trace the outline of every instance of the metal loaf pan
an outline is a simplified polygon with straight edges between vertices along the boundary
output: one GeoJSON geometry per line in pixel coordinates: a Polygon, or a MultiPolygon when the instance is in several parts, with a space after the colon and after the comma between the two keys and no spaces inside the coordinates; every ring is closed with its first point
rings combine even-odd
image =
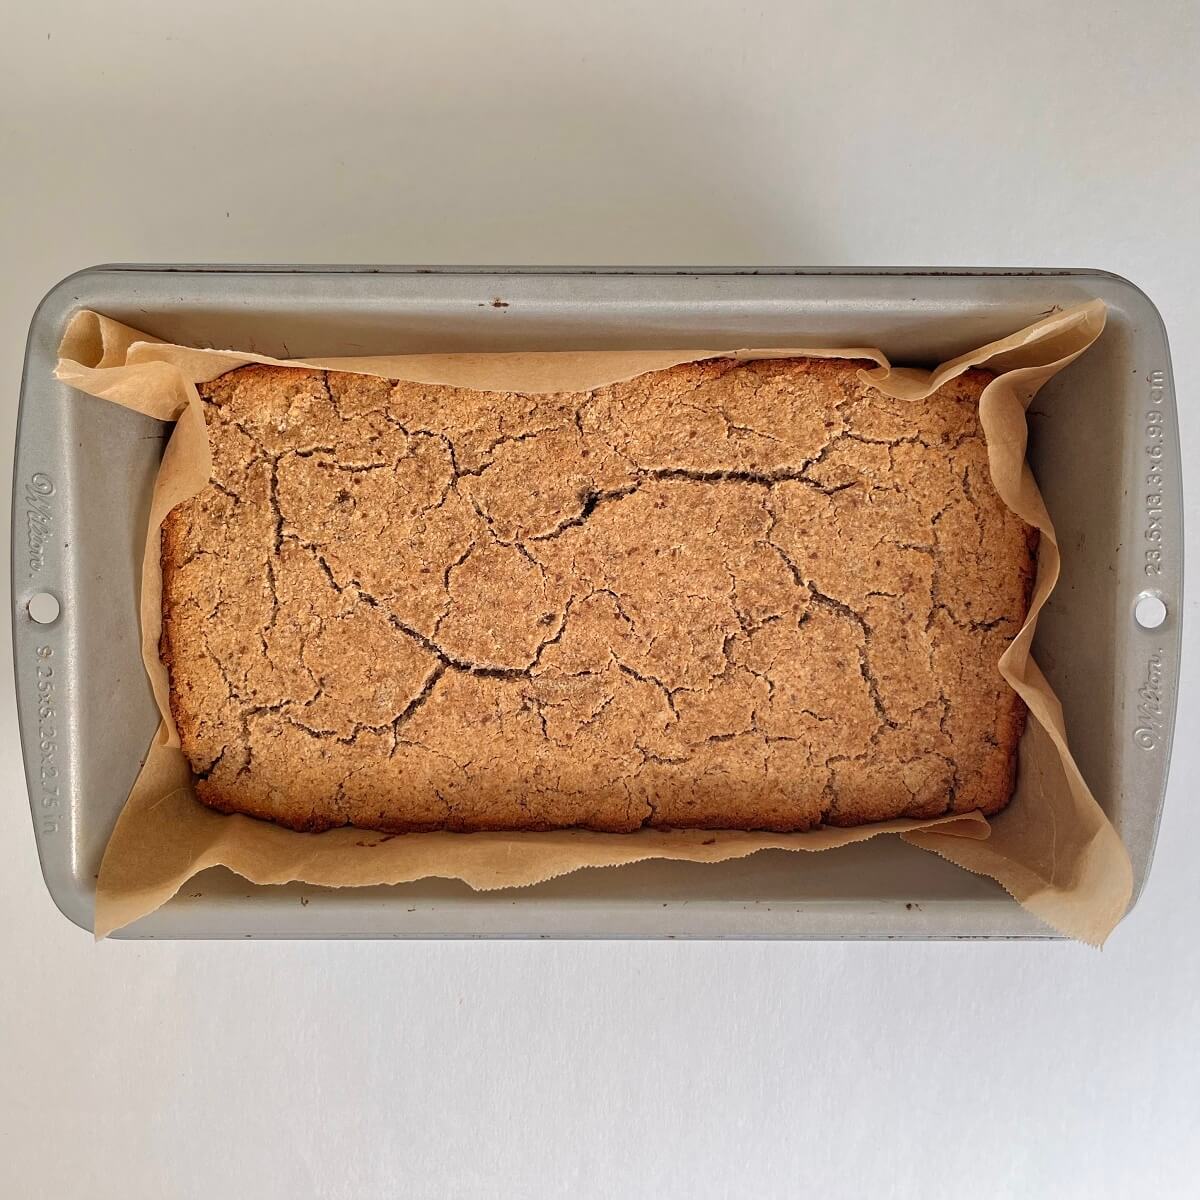
{"type": "MultiPolygon", "coordinates": [[[[33,317],[22,385],[14,473],[12,598],[17,699],[34,826],[45,880],[55,902],[72,921],[90,929],[95,876],[103,849],[158,720],[138,654],[137,568],[165,426],[62,386],[51,378],[59,338],[72,311],[86,306],[170,341],[293,356],[419,352],[831,344],[880,345],[896,363],[930,365],[1017,329],[1054,308],[1099,296],[1110,308],[1101,341],[1043,390],[1031,415],[1031,458],[1062,541],[1065,574],[1039,624],[1035,654],[1062,699],[1078,763],[1130,851],[1137,895],[1150,865],[1167,774],[1179,665],[1183,538],[1178,435],[1167,339],[1156,309],[1138,288],[1110,274],[1088,271],[436,269],[317,267],[106,266],[71,275],[49,293],[33,317]],[[1166,604],[1166,621],[1153,631],[1138,626],[1133,609],[1147,591],[1166,604]],[[59,598],[62,615],[48,626],[31,619],[28,601],[42,591],[59,598]]],[[[815,856],[770,852],[714,866],[658,862],[580,873],[526,889],[481,894],[448,880],[366,889],[256,887],[220,869],[198,876],[172,902],[119,934],[126,937],[547,936],[814,937],[1044,937],[1047,931],[992,883],[888,837],[867,844],[815,856]]]]}

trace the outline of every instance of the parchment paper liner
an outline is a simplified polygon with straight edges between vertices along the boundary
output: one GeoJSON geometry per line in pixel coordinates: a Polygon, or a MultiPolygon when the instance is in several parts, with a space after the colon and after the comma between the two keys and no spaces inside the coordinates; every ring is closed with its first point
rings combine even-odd
{"type": "Polygon", "coordinates": [[[867,347],[448,355],[282,360],[250,353],[196,349],[166,344],[90,311],[75,314],[62,340],[56,377],[83,391],[175,424],[157,476],[142,570],[140,615],[144,661],[163,720],[106,849],[97,885],[95,931],[99,938],[164,904],[194,873],[220,864],[261,885],[299,880],[322,886],[379,885],[435,876],[460,879],[478,890],[528,885],[585,867],[610,867],[656,857],[713,863],[766,849],[824,851],[889,832],[1001,883],[1025,908],[1067,935],[1100,945],[1127,908],[1132,887],[1128,854],[1079,773],[1068,748],[1061,706],[1030,654],[1037,615],[1059,578],[1060,558],[1054,529],[1026,460],[1026,409],[1041,385],[1085,351],[1104,329],[1105,307],[1096,300],[1057,314],[928,371],[891,367],[881,351],[867,347]],[[218,814],[197,801],[168,707],[168,679],[157,650],[161,624],[160,524],[167,511],[208,483],[212,460],[196,384],[251,362],[311,367],[486,390],[536,392],[583,391],[687,361],[727,355],[745,359],[798,356],[865,359],[878,364],[863,376],[886,394],[918,403],[955,375],[977,365],[999,373],[981,395],[980,412],[994,485],[1007,505],[1041,531],[1037,577],[1027,621],[999,659],[999,670],[1029,706],[1030,716],[1020,747],[1017,789],[1010,807],[989,822],[977,813],[928,821],[897,820],[849,829],[824,828],[797,834],[642,830],[629,835],[573,830],[545,833],[412,834],[390,837],[347,827],[318,834],[298,833],[251,818],[218,814]]]}

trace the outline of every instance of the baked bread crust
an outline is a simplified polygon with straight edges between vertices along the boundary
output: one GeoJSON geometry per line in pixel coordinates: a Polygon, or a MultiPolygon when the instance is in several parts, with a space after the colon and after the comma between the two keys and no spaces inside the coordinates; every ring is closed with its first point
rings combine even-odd
{"type": "Polygon", "coordinates": [[[1027,613],[1037,534],[1004,506],[992,486],[976,406],[989,375],[972,370],[920,403],[892,400],[861,382],[850,360],[693,362],[578,395],[489,393],[298,369],[249,365],[200,387],[214,457],[211,485],[170,512],[162,527],[163,635],[174,719],[204,803],[311,831],[347,824],[385,831],[585,828],[629,832],[645,825],[786,831],[1004,807],[1011,794],[1024,707],[995,664],[1027,613]]]}

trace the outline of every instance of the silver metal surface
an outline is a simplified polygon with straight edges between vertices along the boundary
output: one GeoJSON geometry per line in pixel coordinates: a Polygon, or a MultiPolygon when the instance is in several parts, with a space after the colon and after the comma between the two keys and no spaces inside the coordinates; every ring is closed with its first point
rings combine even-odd
{"type": "MultiPolygon", "coordinates": [[[[59,385],[51,376],[58,341],[72,311],[88,307],[170,341],[292,356],[451,351],[825,344],[879,345],[896,363],[930,365],[1014,330],[1057,307],[1099,296],[1109,305],[1109,323],[1097,345],[1044,389],[1031,412],[1031,459],[1063,545],[1064,577],[1040,620],[1035,655],[1063,702],[1076,758],[1133,858],[1136,897],[1149,870],[1165,786],[1176,700],[1182,605],[1182,496],[1175,403],[1165,330],[1148,297],[1122,278],[1093,271],[751,270],[575,270],[110,266],[82,271],[52,288],[32,320],[22,386],[14,471],[12,603],[17,700],[33,818],[44,877],[54,901],[71,920],[90,929],[95,877],[104,846],[158,721],[137,648],[137,578],[149,499],[167,427],[59,385]],[[1134,611],[1148,592],[1165,604],[1166,619],[1154,629],[1140,625],[1134,611]],[[40,592],[57,598],[61,613],[47,624],[34,620],[28,604],[40,592]]],[[[1046,936],[1047,931],[992,883],[888,837],[820,856],[770,852],[716,866],[657,862],[577,874],[530,888],[481,894],[447,880],[368,889],[253,886],[221,869],[196,877],[174,900],[118,937],[554,936],[963,937],[1046,936]]]]}

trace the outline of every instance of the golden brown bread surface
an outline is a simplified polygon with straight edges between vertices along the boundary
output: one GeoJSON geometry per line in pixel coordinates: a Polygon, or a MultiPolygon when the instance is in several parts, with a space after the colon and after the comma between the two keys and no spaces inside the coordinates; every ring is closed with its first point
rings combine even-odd
{"type": "Polygon", "coordinates": [[[1027,612],[1035,535],[995,495],[976,409],[987,375],[972,371],[921,403],[890,400],[858,380],[855,362],[795,360],[692,363],[581,394],[495,394],[296,369],[246,366],[201,387],[214,457],[212,484],[170,513],[162,528],[164,607],[162,655],[170,670],[172,711],[203,802],[310,831],[348,823],[384,831],[585,828],[627,832],[643,825],[792,830],[1005,806],[1025,710],[995,664],[1027,612]]]}

